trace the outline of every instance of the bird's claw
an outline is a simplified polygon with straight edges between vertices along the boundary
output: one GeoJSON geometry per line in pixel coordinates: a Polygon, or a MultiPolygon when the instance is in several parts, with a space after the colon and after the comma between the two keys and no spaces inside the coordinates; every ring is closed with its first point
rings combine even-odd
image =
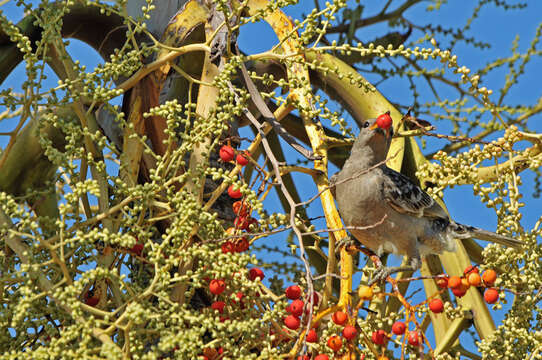
{"type": "Polygon", "coordinates": [[[337,252],[341,250],[343,248],[345,248],[348,252],[359,251],[359,246],[355,240],[349,236],[347,236],[337,241],[336,246],[336,250],[337,252]]]}
{"type": "Polygon", "coordinates": [[[376,283],[383,283],[392,272],[392,269],[388,267],[384,266],[379,266],[375,271],[372,276],[372,278],[369,282],[368,285],[370,286],[376,283]]]}

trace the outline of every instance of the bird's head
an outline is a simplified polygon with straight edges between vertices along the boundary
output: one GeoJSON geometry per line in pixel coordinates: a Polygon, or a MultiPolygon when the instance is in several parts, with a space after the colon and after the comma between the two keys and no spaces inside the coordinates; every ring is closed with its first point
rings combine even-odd
{"type": "Polygon", "coordinates": [[[369,146],[376,154],[381,154],[385,157],[389,148],[393,134],[393,129],[391,116],[387,113],[380,115],[378,118],[368,119],[363,122],[361,126],[360,132],[354,144],[354,149],[358,148],[360,149],[369,146]]]}

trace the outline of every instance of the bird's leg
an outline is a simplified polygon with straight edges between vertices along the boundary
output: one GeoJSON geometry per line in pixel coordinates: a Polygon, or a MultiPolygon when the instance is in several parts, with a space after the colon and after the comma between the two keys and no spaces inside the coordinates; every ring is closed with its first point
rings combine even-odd
{"type": "Polygon", "coordinates": [[[410,258],[409,261],[410,264],[408,266],[388,267],[384,265],[380,265],[373,274],[371,279],[368,284],[371,285],[378,282],[384,282],[389,275],[399,272],[408,271],[415,271],[421,267],[421,260],[418,254],[415,256],[410,258]]]}

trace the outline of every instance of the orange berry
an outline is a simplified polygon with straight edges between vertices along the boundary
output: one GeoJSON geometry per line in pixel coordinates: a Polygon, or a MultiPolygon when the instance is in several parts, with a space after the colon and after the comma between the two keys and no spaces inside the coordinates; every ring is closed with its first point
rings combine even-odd
{"type": "Polygon", "coordinates": [[[238,165],[244,166],[248,164],[249,162],[248,158],[248,154],[245,152],[241,153],[236,156],[236,161],[238,165]]]}
{"type": "Polygon", "coordinates": [[[318,342],[318,338],[317,333],[314,329],[310,329],[306,337],[306,341],[310,343],[314,343],[318,342]]]}
{"type": "Polygon", "coordinates": [[[327,342],[328,347],[332,349],[332,350],[336,352],[340,350],[342,346],[342,341],[340,337],[336,335],[334,335],[329,338],[327,342]]]}
{"type": "Polygon", "coordinates": [[[419,331],[410,331],[408,335],[408,343],[411,345],[416,347],[420,345],[420,336],[418,332],[419,331]]]}
{"type": "Polygon", "coordinates": [[[486,286],[493,286],[497,278],[497,273],[494,271],[496,270],[488,269],[483,273],[482,278],[486,286]]]}
{"type": "Polygon", "coordinates": [[[357,334],[357,331],[355,327],[350,325],[346,325],[348,326],[345,326],[342,332],[343,337],[347,339],[347,340],[351,340],[355,338],[357,334]]]}
{"type": "Polygon", "coordinates": [[[453,276],[449,278],[448,283],[448,287],[452,289],[458,288],[461,284],[461,278],[458,276],[453,276]]]}
{"type": "Polygon", "coordinates": [[[304,307],[304,303],[302,300],[296,299],[290,304],[289,309],[290,313],[295,316],[301,316],[303,313],[304,307]]]}
{"type": "Polygon", "coordinates": [[[284,320],[284,323],[289,329],[294,330],[298,329],[300,325],[300,319],[296,316],[292,315],[288,315],[284,320]]]}
{"type": "Polygon", "coordinates": [[[365,285],[361,285],[358,290],[358,294],[360,298],[360,300],[364,301],[365,300],[371,300],[373,296],[373,291],[371,287],[365,285]]]}
{"type": "Polygon", "coordinates": [[[225,281],[221,279],[215,279],[211,280],[209,287],[211,293],[215,295],[218,295],[222,293],[225,289],[225,281]]]}
{"type": "Polygon", "coordinates": [[[247,216],[250,212],[250,208],[247,203],[244,202],[240,200],[238,200],[232,204],[232,208],[235,214],[242,217],[247,216]]]}
{"type": "Polygon", "coordinates": [[[461,298],[462,297],[466,294],[467,288],[465,288],[465,287],[461,285],[455,288],[451,289],[453,294],[457,297],[461,298]]]}
{"type": "Polygon", "coordinates": [[[324,354],[320,354],[318,355],[313,359],[316,360],[329,360],[329,359],[328,355],[324,354]]]}
{"type": "Polygon", "coordinates": [[[346,323],[348,316],[347,318],[347,314],[341,311],[337,311],[332,315],[332,319],[334,323],[338,325],[342,325],[346,323]]]}
{"type": "Polygon", "coordinates": [[[487,303],[492,304],[496,303],[498,301],[499,297],[499,292],[497,289],[493,288],[490,288],[486,290],[484,294],[484,299],[487,303]]]}
{"type": "Polygon", "coordinates": [[[474,272],[472,273],[470,273],[467,278],[470,285],[475,287],[480,286],[481,282],[481,278],[479,274],[474,272]]]}
{"type": "Polygon", "coordinates": [[[400,321],[396,321],[392,326],[392,332],[397,335],[402,335],[404,334],[406,330],[406,326],[404,322],[400,321]]]}
{"type": "Polygon", "coordinates": [[[228,189],[228,194],[231,198],[238,199],[242,197],[242,194],[240,190],[239,189],[235,190],[233,185],[230,185],[228,189]]]}
{"type": "Polygon", "coordinates": [[[372,334],[371,338],[372,342],[376,344],[377,345],[384,345],[388,340],[386,332],[384,330],[380,329],[381,330],[374,331],[372,334]]]}
{"type": "Polygon", "coordinates": [[[386,113],[379,116],[377,118],[376,122],[378,127],[384,129],[389,129],[392,125],[392,119],[388,111],[386,113]]]}
{"type": "Polygon", "coordinates": [[[470,284],[467,278],[461,278],[461,286],[465,288],[466,289],[470,288],[470,284]]]}
{"type": "Polygon", "coordinates": [[[443,312],[444,308],[444,305],[441,299],[435,298],[436,299],[432,299],[429,303],[429,306],[430,310],[434,313],[439,313],[443,312]]]}

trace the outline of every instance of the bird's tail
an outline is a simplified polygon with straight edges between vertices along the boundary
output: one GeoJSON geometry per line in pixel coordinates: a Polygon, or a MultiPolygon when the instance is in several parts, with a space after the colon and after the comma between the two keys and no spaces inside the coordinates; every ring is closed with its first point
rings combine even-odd
{"type": "MultiPolygon", "coordinates": [[[[522,241],[506,236],[492,232],[481,229],[476,227],[459,224],[456,223],[458,232],[459,232],[474,238],[499,244],[509,247],[520,248],[525,244],[522,241]]],[[[463,235],[462,237],[467,237],[463,235]]]]}

